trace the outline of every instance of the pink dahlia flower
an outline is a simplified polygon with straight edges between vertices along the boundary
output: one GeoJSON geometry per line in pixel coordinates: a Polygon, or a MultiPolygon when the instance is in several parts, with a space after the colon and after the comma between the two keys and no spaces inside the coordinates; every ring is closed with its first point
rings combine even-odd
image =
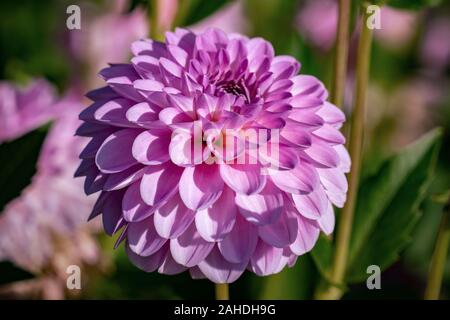
{"type": "Polygon", "coordinates": [[[89,92],[88,97],[95,102],[79,115],[84,122],[76,133],[92,139],[81,154],[82,162],[75,175],[86,176],[85,189],[88,194],[101,191],[91,217],[102,214],[104,228],[109,235],[122,230],[117,243],[125,241],[127,254],[132,262],[145,271],[175,274],[189,269],[193,278],[207,278],[216,283],[229,283],[234,281],[247,269],[261,276],[277,273],[313,247],[321,230],[328,234],[334,229],[333,204],[340,207],[345,202],[347,187],[345,173],[349,170],[350,160],[343,144],[345,139],[338,129],[346,118],[342,112],[327,101],[327,92],[322,83],[310,75],[297,75],[301,65],[291,56],[275,56],[272,45],[261,38],[249,39],[239,35],[229,35],[217,29],[210,29],[201,34],[195,34],[187,30],[178,29],[173,33],[167,33],[165,43],[148,40],[137,41],[132,45],[133,57],[130,64],[114,64],[100,72],[108,86],[89,92]]]}

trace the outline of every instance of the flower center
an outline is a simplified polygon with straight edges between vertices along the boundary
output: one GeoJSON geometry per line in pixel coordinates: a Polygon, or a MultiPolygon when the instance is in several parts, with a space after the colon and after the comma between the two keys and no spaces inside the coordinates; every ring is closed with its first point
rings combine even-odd
{"type": "Polygon", "coordinates": [[[220,85],[220,89],[228,93],[230,93],[236,96],[244,98],[244,99],[248,104],[250,101],[249,94],[245,87],[245,85],[241,83],[232,82],[228,82],[220,85]]]}

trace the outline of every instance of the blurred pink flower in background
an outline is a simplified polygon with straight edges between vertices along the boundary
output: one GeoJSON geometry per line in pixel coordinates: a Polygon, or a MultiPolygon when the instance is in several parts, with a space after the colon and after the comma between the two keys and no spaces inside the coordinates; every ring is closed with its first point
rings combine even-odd
{"type": "MultiPolygon", "coordinates": [[[[308,42],[322,51],[327,51],[333,47],[336,38],[336,34],[338,17],[338,2],[335,0],[325,0],[317,1],[309,0],[301,9],[297,17],[297,28],[299,32],[305,39],[308,42]]],[[[411,41],[416,29],[418,14],[412,11],[395,9],[387,6],[381,8],[381,12],[380,16],[381,22],[381,29],[374,30],[374,36],[385,46],[395,50],[400,48],[411,41]]]]}
{"type": "MultiPolygon", "coordinates": [[[[73,57],[87,68],[87,70],[98,70],[105,67],[110,63],[114,63],[122,61],[128,57],[131,53],[129,49],[131,43],[137,39],[145,37],[147,35],[149,28],[145,11],[139,7],[128,13],[123,13],[130,1],[111,1],[109,11],[88,15],[82,22],[81,30],[69,30],[69,50],[73,57]]],[[[91,85],[99,84],[99,79],[95,76],[95,72],[88,72],[89,77],[85,80],[91,85]]],[[[95,10],[83,10],[87,13],[95,12],[95,10]]]]}
{"type": "MultiPolygon", "coordinates": [[[[78,155],[86,143],[80,138],[73,136],[74,131],[80,123],[77,116],[82,107],[81,96],[74,92],[67,94],[63,99],[56,101],[52,87],[43,80],[39,80],[41,95],[52,97],[53,104],[47,106],[52,112],[48,114],[47,120],[52,120],[53,124],[44,141],[37,164],[37,170],[30,185],[24,189],[21,195],[7,204],[0,217],[0,260],[7,260],[28,271],[39,276],[45,271],[46,276],[53,275],[55,281],[43,281],[42,284],[52,284],[50,289],[54,291],[56,282],[65,287],[66,270],[67,266],[73,264],[81,266],[85,264],[93,265],[99,263],[101,258],[99,248],[91,233],[98,228],[95,224],[86,226],[86,221],[95,199],[83,196],[83,183],[73,178],[73,173],[79,163],[78,155]]],[[[30,109],[30,116],[40,117],[40,113],[30,109]]],[[[13,131],[7,134],[12,139],[17,137],[13,131]]],[[[14,285],[6,289],[17,289],[14,285]]],[[[51,298],[58,295],[50,294],[51,298]]],[[[30,87],[36,87],[36,82],[30,87]]],[[[12,89],[13,85],[7,84],[12,89]]],[[[33,128],[27,128],[30,132],[33,128]]],[[[44,292],[47,288],[41,288],[44,292]]],[[[42,292],[43,297],[47,293],[42,292]]]]}
{"type": "Polygon", "coordinates": [[[159,30],[166,31],[171,29],[177,13],[178,7],[178,0],[157,0],[157,16],[158,20],[157,22],[159,30]]]}
{"type": "Polygon", "coordinates": [[[381,44],[393,50],[397,50],[402,48],[411,41],[416,31],[418,20],[418,12],[407,10],[400,10],[386,6],[381,8],[381,29],[374,29],[374,36],[381,44]]]}
{"type": "Polygon", "coordinates": [[[245,33],[248,27],[244,13],[244,9],[241,1],[237,0],[225,6],[221,9],[215,13],[210,16],[193,25],[187,28],[191,30],[196,33],[202,32],[211,27],[219,28],[228,33],[245,33]]]}
{"type": "Polygon", "coordinates": [[[448,17],[438,17],[430,21],[430,22],[427,26],[423,37],[423,41],[420,53],[420,57],[423,64],[433,69],[438,71],[442,70],[450,64],[450,21],[448,17]]]}
{"type": "Polygon", "coordinates": [[[18,88],[5,81],[0,81],[0,143],[17,138],[26,133],[44,124],[50,120],[54,112],[54,104],[56,99],[54,89],[44,80],[40,79],[35,81],[23,88],[18,88]]]}
{"type": "Polygon", "coordinates": [[[314,46],[323,51],[329,50],[334,44],[336,36],[336,32],[338,17],[338,5],[336,0],[324,0],[318,1],[308,0],[301,9],[297,17],[297,27],[300,34],[310,43],[314,46]]]}

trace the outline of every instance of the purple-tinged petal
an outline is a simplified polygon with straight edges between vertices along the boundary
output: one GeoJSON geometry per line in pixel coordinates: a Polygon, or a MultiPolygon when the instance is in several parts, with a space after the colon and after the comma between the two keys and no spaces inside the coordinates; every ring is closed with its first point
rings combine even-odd
{"type": "Polygon", "coordinates": [[[341,110],[332,104],[328,102],[324,102],[323,106],[315,113],[322,118],[326,123],[339,127],[344,122],[346,118],[345,115],[342,110],[341,110]]]}
{"type": "Polygon", "coordinates": [[[178,186],[181,174],[183,169],[174,165],[169,162],[164,163],[164,164],[156,166],[151,166],[147,167],[141,181],[140,191],[142,198],[148,205],[157,207],[163,204],[178,191],[178,186]]]}
{"type": "Polygon", "coordinates": [[[315,189],[319,182],[319,176],[317,172],[315,167],[303,161],[298,164],[294,169],[288,170],[275,170],[269,169],[270,177],[275,185],[282,190],[289,193],[298,194],[303,194],[312,192],[315,189]]]}
{"type": "Polygon", "coordinates": [[[117,232],[123,224],[121,205],[123,194],[123,192],[119,192],[110,195],[104,202],[102,210],[102,220],[104,229],[106,233],[110,236],[117,232]]]}
{"type": "Polygon", "coordinates": [[[200,210],[208,207],[214,203],[220,196],[224,185],[223,181],[220,177],[218,166],[216,165],[201,164],[194,167],[189,167],[185,168],[181,177],[179,185],[180,194],[181,198],[187,207],[193,210],[200,210]]]}
{"type": "Polygon", "coordinates": [[[260,226],[271,223],[277,220],[282,211],[283,205],[283,199],[282,192],[271,182],[267,181],[265,188],[258,194],[249,195],[237,194],[235,200],[241,214],[249,221],[260,226]]]}
{"type": "Polygon", "coordinates": [[[283,248],[289,245],[295,241],[297,234],[298,229],[296,213],[291,210],[285,209],[283,213],[280,216],[278,220],[271,224],[266,225],[258,228],[260,238],[270,245],[279,248],[283,248]]]}
{"type": "Polygon", "coordinates": [[[165,162],[170,159],[168,151],[170,140],[171,132],[166,129],[149,129],[139,134],[136,138],[133,143],[132,150],[133,157],[138,161],[143,164],[148,165],[157,165],[165,162]]]}
{"type": "MultiPolygon", "coordinates": [[[[169,275],[173,275],[178,274],[186,270],[187,268],[177,263],[173,258],[170,252],[170,250],[167,250],[167,253],[162,262],[158,270],[159,273],[169,275]]],[[[169,244],[168,247],[169,249],[169,244]]]]}
{"type": "Polygon", "coordinates": [[[198,267],[207,278],[211,281],[215,283],[231,283],[235,281],[242,275],[245,270],[247,265],[246,261],[239,263],[231,263],[224,259],[219,250],[215,247],[205,259],[198,264],[198,267]]]}
{"type": "Polygon", "coordinates": [[[294,254],[298,255],[302,255],[305,253],[310,251],[314,246],[319,236],[320,230],[314,222],[302,216],[298,215],[297,217],[298,223],[298,231],[296,240],[289,247],[294,254]]]}
{"type": "Polygon", "coordinates": [[[282,258],[283,254],[283,248],[277,248],[267,244],[263,241],[259,240],[255,250],[251,257],[249,266],[250,270],[259,276],[266,276],[275,273],[278,269],[279,263],[282,258]]]}
{"type": "Polygon", "coordinates": [[[335,220],[334,211],[332,206],[330,202],[328,202],[327,211],[326,209],[325,213],[320,219],[316,220],[316,222],[320,228],[326,235],[330,235],[333,232],[335,224],[335,220]]]}
{"type": "Polygon", "coordinates": [[[101,172],[106,173],[115,173],[120,172],[129,168],[137,163],[132,154],[131,149],[134,140],[141,131],[132,129],[123,129],[112,134],[105,140],[98,150],[96,157],[96,163],[101,172]]]}
{"type": "Polygon", "coordinates": [[[121,209],[123,212],[124,219],[129,222],[137,222],[141,221],[145,219],[154,213],[155,208],[146,204],[143,200],[141,196],[140,190],[140,186],[141,182],[137,181],[127,188],[121,205],[121,209]]]}
{"type": "Polygon", "coordinates": [[[295,205],[300,214],[305,217],[311,219],[316,220],[320,218],[324,214],[327,209],[328,198],[323,188],[319,183],[314,190],[308,194],[293,194],[292,197],[295,205]]]}
{"type": "Polygon", "coordinates": [[[326,124],[321,127],[313,131],[312,134],[317,137],[331,144],[345,144],[345,138],[341,132],[337,129],[330,125],[326,124]]]}
{"type": "Polygon", "coordinates": [[[256,164],[248,164],[244,165],[238,164],[224,164],[220,166],[220,174],[224,182],[232,189],[238,193],[248,195],[259,193],[264,187],[266,183],[266,176],[261,174],[261,169],[260,165],[256,164]]]}
{"type": "Polygon", "coordinates": [[[328,168],[334,168],[338,166],[340,162],[340,158],[338,154],[334,148],[326,143],[316,138],[312,138],[313,141],[311,145],[303,151],[311,162],[313,162],[317,167],[328,168]]]}
{"type": "Polygon", "coordinates": [[[184,266],[188,267],[192,267],[198,265],[201,261],[205,259],[214,247],[214,242],[208,242],[202,238],[196,229],[195,224],[191,224],[189,228],[180,236],[177,238],[170,240],[170,250],[173,257],[176,262],[184,266]]]}
{"type": "Polygon", "coordinates": [[[233,228],[238,210],[234,201],[234,193],[230,188],[225,188],[221,196],[211,207],[198,211],[195,216],[195,221],[196,227],[200,235],[207,241],[221,241],[233,228]]]}
{"type": "Polygon", "coordinates": [[[191,224],[194,220],[195,216],[195,212],[187,208],[181,200],[178,194],[175,194],[167,203],[162,206],[155,212],[154,217],[155,226],[156,230],[160,236],[169,239],[173,239],[181,235],[191,224]]]}
{"type": "Polygon", "coordinates": [[[135,253],[141,256],[149,256],[153,254],[159,250],[167,241],[167,239],[160,237],[157,233],[154,225],[153,216],[152,216],[141,222],[135,223],[128,223],[127,238],[129,248],[135,253]]]}
{"type": "Polygon", "coordinates": [[[122,171],[123,172],[108,175],[104,186],[104,190],[109,191],[118,190],[127,187],[134,182],[140,179],[144,172],[144,166],[139,164],[122,171]]]}
{"type": "Polygon", "coordinates": [[[257,227],[252,224],[239,215],[237,215],[233,229],[222,241],[218,242],[218,248],[226,260],[232,263],[239,263],[248,262],[256,247],[258,236],[257,227]]]}
{"type": "Polygon", "coordinates": [[[146,272],[153,272],[157,270],[161,265],[163,261],[165,253],[167,253],[163,250],[158,250],[155,254],[148,256],[141,256],[135,253],[128,247],[126,247],[126,253],[131,262],[137,267],[142,270],[146,272]]]}

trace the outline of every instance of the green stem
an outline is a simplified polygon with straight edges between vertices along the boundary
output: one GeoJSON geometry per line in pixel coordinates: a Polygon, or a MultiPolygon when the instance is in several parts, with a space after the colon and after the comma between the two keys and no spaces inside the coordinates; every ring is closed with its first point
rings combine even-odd
{"type": "Polygon", "coordinates": [[[450,213],[450,202],[445,206],[438,234],[429,272],[426,290],[425,292],[424,299],[429,300],[438,300],[439,298],[444,269],[448,251],[450,239],[450,223],[449,219],[450,213]]]}
{"type": "Polygon", "coordinates": [[[342,108],[346,80],[347,64],[349,41],[350,6],[350,0],[339,0],[339,15],[338,19],[336,43],[335,48],[334,65],[333,80],[330,97],[331,102],[337,106],[342,108]]]}
{"type": "Polygon", "coordinates": [[[229,300],[229,287],[227,283],[224,283],[220,284],[216,284],[215,287],[215,292],[216,300],[229,300]]]}
{"type": "Polygon", "coordinates": [[[159,27],[158,12],[158,0],[149,0],[148,7],[148,12],[150,31],[150,38],[160,41],[165,39],[159,27]]]}
{"type": "Polygon", "coordinates": [[[358,188],[362,154],[364,128],[366,91],[370,66],[370,58],[372,39],[372,30],[367,27],[366,22],[370,14],[366,11],[368,3],[364,3],[362,7],[362,21],[361,32],[357,49],[356,82],[354,105],[350,131],[349,144],[349,151],[352,161],[352,167],[348,177],[349,183],[349,187],[346,204],[342,210],[336,234],[336,245],[330,275],[330,282],[335,285],[327,285],[324,291],[317,292],[316,298],[321,299],[338,299],[343,295],[342,287],[347,265],[348,253],[358,188]]]}

